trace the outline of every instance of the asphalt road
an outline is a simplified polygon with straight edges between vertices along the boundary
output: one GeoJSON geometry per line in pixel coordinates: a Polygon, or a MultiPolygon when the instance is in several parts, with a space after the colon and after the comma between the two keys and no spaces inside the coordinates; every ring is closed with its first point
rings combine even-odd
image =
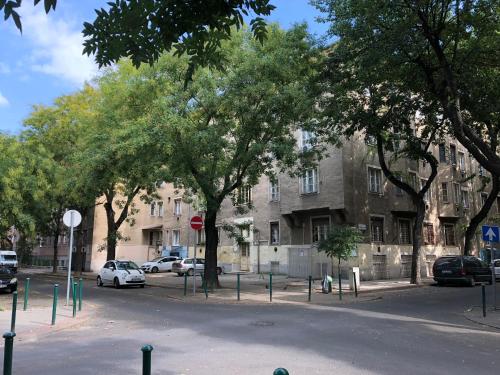
{"type": "MultiPolygon", "coordinates": [[[[480,288],[434,287],[388,293],[380,300],[334,306],[272,304],[250,305],[211,303],[188,303],[166,297],[163,288],[128,289],[98,288],[90,282],[85,283],[85,301],[98,306],[91,319],[76,328],[17,343],[14,349],[14,375],[76,374],[140,374],[142,355],[140,349],[143,344],[153,344],[153,374],[235,374],[270,375],[276,367],[286,367],[291,374],[489,374],[500,374],[500,331],[481,326],[466,320],[462,313],[467,306],[480,304],[480,288]]],[[[52,281],[35,276],[32,280],[32,288],[40,299],[50,295],[52,281]]]]}

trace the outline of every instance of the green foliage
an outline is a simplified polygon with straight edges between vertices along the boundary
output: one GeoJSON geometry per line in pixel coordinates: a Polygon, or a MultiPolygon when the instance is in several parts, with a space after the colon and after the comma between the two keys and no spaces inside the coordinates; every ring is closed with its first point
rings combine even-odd
{"type": "Polygon", "coordinates": [[[326,238],[322,239],[318,244],[318,250],[326,253],[331,258],[337,258],[339,262],[343,260],[347,261],[355,249],[358,243],[362,242],[363,237],[360,231],[356,228],[348,226],[332,226],[327,234],[326,238]]]}
{"type": "Polygon", "coordinates": [[[163,52],[174,51],[174,55],[180,56],[186,54],[189,58],[188,75],[192,76],[195,66],[215,65],[220,67],[223,61],[220,49],[222,41],[230,39],[232,30],[243,27],[243,16],[253,13],[257,16],[250,23],[255,38],[262,42],[266,36],[266,24],[261,16],[268,16],[275,7],[267,0],[191,0],[187,1],[173,0],[159,0],[125,1],[116,0],[108,3],[109,9],[96,10],[97,16],[93,23],[84,23],[83,33],[86,39],[84,43],[84,53],[94,54],[99,66],[106,66],[118,61],[122,58],[130,58],[135,66],[145,63],[152,64],[159,59],[163,52]]]}

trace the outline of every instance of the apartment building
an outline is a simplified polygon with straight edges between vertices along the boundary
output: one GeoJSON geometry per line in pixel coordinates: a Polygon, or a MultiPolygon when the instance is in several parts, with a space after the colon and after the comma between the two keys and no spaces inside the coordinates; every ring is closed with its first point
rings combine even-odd
{"type": "MultiPolygon", "coordinates": [[[[360,267],[361,279],[380,279],[406,277],[410,276],[412,229],[416,211],[409,197],[385,178],[380,168],[374,146],[360,136],[347,142],[340,148],[329,148],[327,157],[321,160],[316,168],[304,171],[302,177],[292,177],[282,173],[274,182],[263,176],[256,186],[244,186],[236,191],[237,199],[225,201],[218,216],[219,224],[247,224],[249,229],[242,230],[243,242],[238,243],[221,229],[218,252],[219,262],[231,271],[270,272],[305,278],[309,274],[318,277],[332,269],[331,261],[316,250],[315,244],[325,235],[332,224],[346,224],[355,226],[363,233],[364,239],[348,262],[342,263],[342,272],[346,274],[351,266],[360,267]],[[252,209],[244,214],[238,214],[233,202],[243,205],[251,202],[252,209]]],[[[483,171],[460,144],[448,141],[433,147],[433,153],[440,163],[438,175],[426,197],[427,204],[420,261],[423,276],[431,276],[433,260],[442,255],[460,253],[466,223],[479,210],[489,186],[481,191],[483,171]]],[[[137,199],[136,206],[139,210],[134,226],[124,225],[121,232],[129,240],[118,243],[117,258],[127,258],[141,263],[162,254],[176,254],[182,256],[204,256],[204,232],[190,230],[189,220],[192,215],[203,215],[203,207],[194,202],[188,204],[183,199],[182,193],[169,184],[162,184],[158,190],[159,199],[149,205],[137,199]]],[[[106,253],[97,251],[107,235],[104,208],[95,209],[91,264],[92,270],[98,270],[105,261],[106,253]]],[[[399,160],[390,167],[401,172],[401,177],[418,188],[430,176],[430,167],[424,163],[410,160],[399,160]]],[[[309,133],[299,134],[300,147],[308,147],[309,133]]],[[[500,208],[500,198],[492,210],[495,214],[500,208]]],[[[477,240],[476,251],[483,245],[477,240]]]]}

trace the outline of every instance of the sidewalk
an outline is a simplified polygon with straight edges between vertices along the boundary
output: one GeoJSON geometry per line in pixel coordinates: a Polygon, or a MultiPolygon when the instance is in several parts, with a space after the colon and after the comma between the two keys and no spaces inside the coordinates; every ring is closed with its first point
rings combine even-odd
{"type": "Polygon", "coordinates": [[[487,326],[493,328],[500,329],[500,308],[495,309],[494,311],[493,307],[488,307],[486,310],[486,317],[483,317],[483,313],[482,306],[473,306],[465,311],[464,314],[465,318],[476,323],[487,326]]]}

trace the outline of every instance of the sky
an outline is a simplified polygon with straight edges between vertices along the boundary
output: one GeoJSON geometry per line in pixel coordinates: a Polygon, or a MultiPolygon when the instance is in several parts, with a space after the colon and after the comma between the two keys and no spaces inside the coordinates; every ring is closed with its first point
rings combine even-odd
{"type": "MultiPolygon", "coordinates": [[[[107,7],[105,0],[59,0],[56,11],[45,15],[42,6],[33,7],[33,1],[26,0],[20,12],[23,24],[22,36],[11,21],[4,22],[0,17],[0,132],[17,135],[22,129],[23,120],[28,116],[35,104],[49,105],[59,96],[71,93],[81,88],[85,82],[90,80],[99,72],[92,58],[82,55],[82,46],[83,38],[81,34],[83,21],[93,21],[95,17],[94,8],[107,7]]],[[[279,22],[285,29],[298,22],[307,22],[311,33],[321,36],[327,29],[326,25],[316,22],[319,12],[305,0],[270,0],[277,8],[269,19],[270,21],[279,22]]]]}

